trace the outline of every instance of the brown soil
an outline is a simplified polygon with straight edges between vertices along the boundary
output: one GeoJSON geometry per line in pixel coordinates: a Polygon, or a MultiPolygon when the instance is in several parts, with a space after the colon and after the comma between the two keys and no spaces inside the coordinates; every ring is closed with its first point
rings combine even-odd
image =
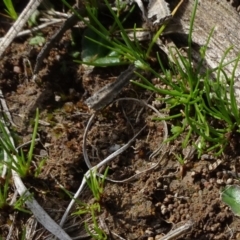
{"type": "MultiPolygon", "coordinates": [[[[72,193],[76,192],[87,169],[84,161],[82,149],[83,133],[91,113],[84,102],[95,91],[109,82],[114,81],[124,68],[122,67],[96,68],[86,77],[80,64],[74,63],[72,58],[69,54],[70,44],[70,31],[68,31],[61,40],[54,45],[39,74],[39,82],[35,83],[24,71],[23,59],[27,57],[34,67],[36,57],[41,48],[28,46],[30,37],[18,39],[8,48],[0,62],[0,84],[14,121],[17,126],[14,130],[18,133],[19,144],[29,141],[33,130],[33,120],[38,107],[41,123],[38,130],[41,141],[35,148],[35,164],[39,163],[44,154],[46,161],[38,178],[31,175],[23,181],[43,208],[58,222],[71,199],[61,189],[59,184],[72,193]]],[[[191,227],[183,235],[168,239],[240,239],[240,221],[220,199],[221,189],[227,184],[240,184],[238,180],[233,178],[229,172],[234,170],[235,161],[223,161],[217,168],[210,169],[215,160],[199,160],[196,155],[182,167],[172,153],[181,153],[181,142],[171,142],[158,168],[142,174],[132,181],[123,183],[106,182],[104,193],[101,200],[102,211],[99,217],[104,223],[100,226],[108,233],[109,239],[119,239],[116,234],[125,239],[159,239],[171,231],[191,221],[191,227]]],[[[151,120],[155,115],[148,109],[144,109],[137,122],[135,121],[141,108],[137,103],[129,100],[110,105],[98,114],[88,134],[87,149],[92,165],[97,163],[109,155],[114,149],[127,143],[146,123],[146,127],[143,131],[126,151],[109,163],[109,172],[108,177],[119,181],[130,177],[139,171],[145,170],[158,162],[159,156],[149,161],[149,156],[161,143],[163,135],[163,127],[161,122],[151,120]]],[[[20,239],[21,231],[30,219],[31,215],[6,209],[2,209],[0,213],[1,222],[0,227],[0,235],[5,239],[9,231],[11,217],[16,216],[14,232],[11,239],[20,239]]],[[[147,101],[152,104],[155,96],[151,96],[151,93],[130,84],[121,92],[119,97],[133,97],[147,101]]],[[[68,231],[71,237],[85,235],[84,226],[82,217],[71,217],[65,227],[78,221],[73,233],[68,231]]],[[[39,225],[36,233],[32,239],[45,239],[50,235],[39,225]]],[[[80,198],[82,202],[93,202],[90,192],[86,190],[80,198]]],[[[54,26],[43,31],[46,37],[50,37],[58,27],[54,26]]],[[[0,29],[0,34],[4,34],[7,29],[0,29]]],[[[161,106],[157,107],[161,112],[161,106]]]]}

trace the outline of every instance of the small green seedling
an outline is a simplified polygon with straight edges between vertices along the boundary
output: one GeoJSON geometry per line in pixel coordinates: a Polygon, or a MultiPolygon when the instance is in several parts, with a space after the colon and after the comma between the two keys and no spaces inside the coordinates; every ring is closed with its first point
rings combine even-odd
{"type": "Polygon", "coordinates": [[[99,202],[104,191],[104,183],[107,175],[108,169],[108,167],[107,167],[104,173],[103,177],[98,176],[96,170],[92,170],[90,173],[90,178],[86,179],[87,184],[90,189],[91,190],[96,201],[99,202]]]}
{"type": "Polygon", "coordinates": [[[174,155],[179,163],[181,164],[179,165],[184,165],[185,161],[185,159],[179,154],[174,154],[174,155]]]}
{"type": "Polygon", "coordinates": [[[85,222],[85,228],[86,230],[92,238],[100,240],[104,240],[108,238],[107,237],[103,230],[98,226],[97,216],[101,211],[101,201],[104,190],[104,183],[106,179],[108,168],[107,168],[104,173],[103,177],[98,176],[96,169],[90,171],[90,177],[87,179],[86,177],[86,181],[88,186],[92,192],[95,200],[95,202],[90,204],[83,203],[79,203],[78,211],[77,211],[72,215],[82,215],[89,214],[91,215],[91,219],[93,223],[93,227],[92,225],[90,230],[89,224],[85,222]]]}
{"type": "Polygon", "coordinates": [[[9,169],[13,169],[15,171],[22,177],[26,177],[29,173],[30,167],[32,160],[33,156],[33,152],[35,145],[35,143],[37,132],[39,117],[39,112],[37,108],[34,128],[31,142],[29,151],[28,152],[26,157],[22,150],[21,149],[19,154],[14,145],[13,144],[13,139],[11,135],[11,133],[9,133],[5,127],[5,123],[2,121],[0,121],[0,131],[2,135],[1,137],[0,135],[0,146],[3,150],[5,153],[7,158],[4,162],[4,164],[6,164],[9,169]]]}
{"type": "Polygon", "coordinates": [[[15,163],[19,170],[18,172],[22,173],[21,174],[20,176],[25,177],[28,175],[30,167],[33,157],[33,153],[35,145],[35,141],[36,139],[38,126],[39,120],[39,111],[37,108],[36,115],[34,123],[34,128],[32,136],[32,138],[29,151],[28,152],[26,158],[22,150],[20,151],[21,155],[18,155],[17,159],[19,160],[16,162],[15,163]]]}
{"type": "Polygon", "coordinates": [[[31,211],[30,211],[25,208],[24,209],[24,205],[27,200],[31,200],[33,197],[32,193],[31,195],[29,195],[24,194],[14,203],[13,207],[14,209],[25,213],[31,214],[31,211]]]}
{"type": "Polygon", "coordinates": [[[10,200],[9,195],[12,174],[11,176],[11,170],[10,172],[9,168],[6,176],[5,179],[1,179],[0,188],[0,209],[10,208],[16,210],[27,213],[31,214],[32,213],[23,207],[25,203],[31,196],[27,196],[23,194],[17,201],[13,203],[13,205],[10,203],[9,198],[10,200]]]}

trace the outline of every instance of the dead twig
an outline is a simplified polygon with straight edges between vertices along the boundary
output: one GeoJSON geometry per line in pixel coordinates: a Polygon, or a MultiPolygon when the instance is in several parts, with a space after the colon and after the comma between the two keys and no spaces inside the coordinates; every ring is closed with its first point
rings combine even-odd
{"type": "Polygon", "coordinates": [[[10,122],[13,127],[17,127],[15,123],[13,122],[12,117],[8,108],[5,98],[4,98],[2,90],[0,88],[0,101],[1,107],[3,111],[3,113],[5,113],[7,117],[9,122],[10,122]]]}
{"type": "Polygon", "coordinates": [[[41,0],[30,0],[27,6],[26,7],[19,16],[17,20],[10,29],[7,33],[3,38],[0,43],[0,57],[11,43],[16,36],[22,29],[25,24],[28,20],[29,18],[34,12],[40,4],[43,1],[41,0]]]}
{"type": "Polygon", "coordinates": [[[88,98],[85,102],[88,106],[90,108],[91,108],[96,111],[101,109],[103,108],[113,101],[113,100],[118,94],[122,89],[123,87],[127,85],[134,75],[134,70],[135,72],[136,68],[132,63],[125,71],[121,72],[121,73],[114,82],[109,84],[105,86],[95,93],[92,97],[88,98]]]}
{"type": "MultiPolygon", "coordinates": [[[[60,19],[54,19],[50,21],[42,24],[29,30],[25,30],[21,31],[18,33],[17,34],[15,37],[15,38],[19,37],[22,37],[30,34],[34,32],[36,32],[47,27],[57,23],[61,23],[66,20],[60,19]]],[[[0,38],[0,41],[4,40],[2,39],[4,38],[0,38]]]]}
{"type": "Polygon", "coordinates": [[[185,233],[191,230],[192,226],[193,226],[193,222],[191,221],[189,221],[187,222],[183,225],[173,230],[172,230],[167,234],[160,239],[161,240],[172,240],[177,238],[178,237],[179,237],[185,233]]]}

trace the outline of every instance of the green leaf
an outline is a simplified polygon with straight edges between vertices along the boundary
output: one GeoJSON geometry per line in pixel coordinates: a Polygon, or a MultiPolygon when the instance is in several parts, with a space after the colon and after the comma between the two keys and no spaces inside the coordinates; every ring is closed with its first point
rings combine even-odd
{"type": "Polygon", "coordinates": [[[41,36],[37,35],[39,36],[36,36],[30,39],[29,44],[32,45],[38,45],[42,46],[45,42],[45,38],[41,36]]]}
{"type": "Polygon", "coordinates": [[[104,66],[111,65],[120,65],[122,61],[121,60],[119,57],[111,57],[107,56],[105,57],[99,58],[94,61],[94,64],[98,64],[103,66],[106,65],[104,66]]]}
{"type": "Polygon", "coordinates": [[[105,67],[105,66],[120,65],[127,61],[126,60],[118,51],[112,50],[109,49],[109,44],[106,39],[100,36],[95,32],[92,29],[88,28],[85,32],[83,37],[82,44],[82,51],[81,56],[84,63],[91,64],[91,65],[105,67]]]}
{"type": "Polygon", "coordinates": [[[230,185],[226,187],[225,187],[222,193],[221,194],[221,200],[230,207],[232,211],[235,215],[240,216],[240,186],[234,185],[230,185]]]}
{"type": "Polygon", "coordinates": [[[102,45],[107,45],[107,43],[105,39],[104,39],[91,29],[89,28],[87,28],[84,33],[83,35],[82,44],[82,54],[81,54],[83,62],[93,62],[97,59],[105,56],[109,53],[109,49],[108,48],[102,45]],[[90,39],[95,39],[93,40],[97,42],[94,42],[90,39]]]}

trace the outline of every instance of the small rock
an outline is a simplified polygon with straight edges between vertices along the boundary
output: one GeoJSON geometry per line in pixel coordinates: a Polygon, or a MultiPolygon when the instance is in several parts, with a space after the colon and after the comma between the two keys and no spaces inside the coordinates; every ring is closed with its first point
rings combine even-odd
{"type": "Polygon", "coordinates": [[[216,183],[219,185],[222,185],[224,182],[224,180],[222,179],[217,179],[216,183]]]}
{"type": "Polygon", "coordinates": [[[233,182],[233,178],[228,178],[226,182],[226,184],[232,184],[233,182]]]}
{"type": "Polygon", "coordinates": [[[162,240],[160,239],[164,236],[160,235],[156,235],[155,238],[155,240],[162,240]]]}
{"type": "Polygon", "coordinates": [[[152,237],[154,233],[151,229],[146,229],[145,234],[150,237],[152,237]]]}
{"type": "Polygon", "coordinates": [[[18,74],[22,72],[20,67],[18,66],[14,66],[13,68],[13,72],[18,73],[18,74]]]}

